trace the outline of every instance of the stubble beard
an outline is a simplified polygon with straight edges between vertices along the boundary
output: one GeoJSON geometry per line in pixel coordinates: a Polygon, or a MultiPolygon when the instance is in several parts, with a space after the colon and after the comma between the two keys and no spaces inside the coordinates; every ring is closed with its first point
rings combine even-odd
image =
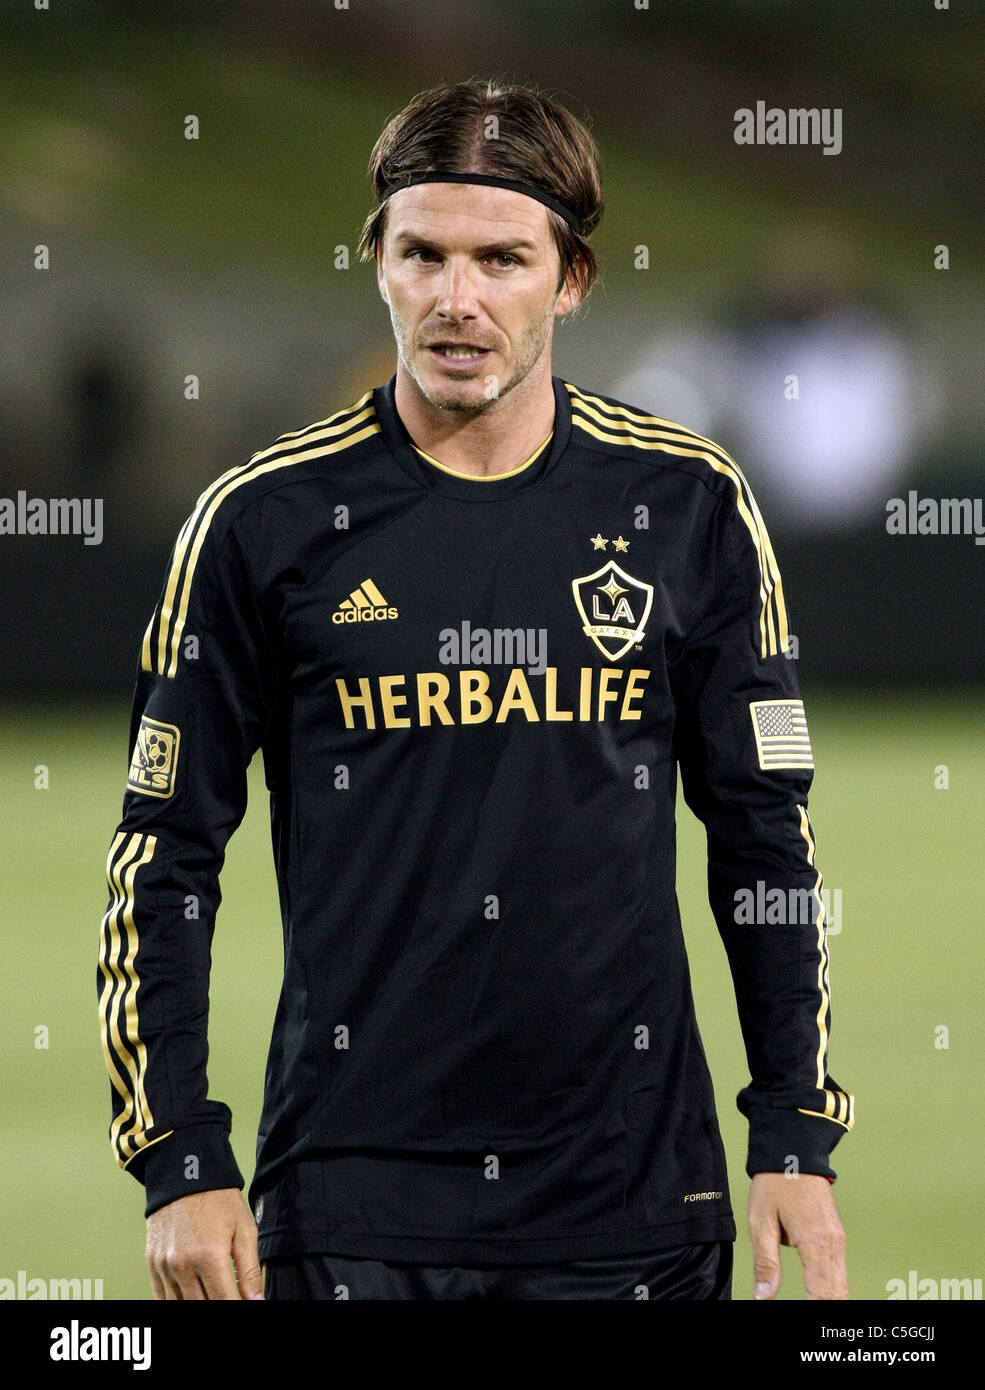
{"type": "MultiPolygon", "coordinates": [[[[417,372],[406,346],[406,334],[400,321],[391,308],[391,317],[400,359],[406,372],[423,398],[436,409],[472,418],[480,415],[501,400],[525,380],[539,359],[549,339],[555,310],[552,303],[542,316],[529,324],[518,346],[513,371],[506,380],[498,383],[495,394],[482,393],[479,397],[467,389],[462,389],[452,380],[439,395],[428,387],[417,372]]],[[[485,382],[485,375],[471,380],[485,382]]],[[[426,353],[428,349],[422,346],[419,351],[426,353]]]]}

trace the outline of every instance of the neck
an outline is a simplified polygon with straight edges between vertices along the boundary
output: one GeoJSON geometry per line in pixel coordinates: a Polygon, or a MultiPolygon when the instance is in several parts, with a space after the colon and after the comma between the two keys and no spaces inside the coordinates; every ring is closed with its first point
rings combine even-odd
{"type": "Polygon", "coordinates": [[[541,445],[553,428],[555,405],[549,363],[537,372],[533,371],[502,398],[494,400],[482,411],[472,415],[465,412],[444,410],[431,404],[421,393],[414,381],[398,362],[395,397],[397,411],[413,442],[421,449],[453,470],[486,478],[517,468],[541,445]]]}

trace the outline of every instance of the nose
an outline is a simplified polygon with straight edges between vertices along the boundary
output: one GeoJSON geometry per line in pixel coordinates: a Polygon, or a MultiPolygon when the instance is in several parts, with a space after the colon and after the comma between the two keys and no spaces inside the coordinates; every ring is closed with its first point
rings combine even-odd
{"type": "Polygon", "coordinates": [[[446,261],[441,274],[441,283],[435,308],[438,315],[446,319],[462,319],[476,317],[477,310],[472,272],[467,259],[450,256],[446,261]]]}

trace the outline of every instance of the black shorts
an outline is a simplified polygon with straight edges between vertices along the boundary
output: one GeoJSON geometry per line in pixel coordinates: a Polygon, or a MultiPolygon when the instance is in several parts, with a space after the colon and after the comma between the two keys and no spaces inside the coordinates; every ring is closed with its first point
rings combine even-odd
{"type": "Polygon", "coordinates": [[[269,1259],[264,1265],[265,1295],[268,1300],[405,1300],[446,1299],[550,1300],[587,1299],[731,1300],[733,1242],[724,1241],[675,1247],[645,1254],[584,1259],[552,1265],[522,1266],[475,1266],[429,1265],[324,1254],[269,1259]]]}

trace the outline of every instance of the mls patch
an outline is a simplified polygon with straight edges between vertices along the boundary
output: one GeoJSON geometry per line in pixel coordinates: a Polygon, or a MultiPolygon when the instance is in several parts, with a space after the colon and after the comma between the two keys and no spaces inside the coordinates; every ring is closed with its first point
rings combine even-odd
{"type": "Polygon", "coordinates": [[[766,771],[782,769],[814,769],[814,764],[804,708],[802,700],[752,701],[750,707],[760,768],[766,771]]]}
{"type": "Polygon", "coordinates": [[[180,738],[178,727],[143,716],[139,728],[127,780],[128,788],[141,794],[166,799],[172,795],[180,738]]]}
{"type": "Polygon", "coordinates": [[[572,581],[573,596],[585,633],[610,661],[620,659],[634,644],[642,642],[653,599],[653,585],[635,579],[612,560],[600,569],[572,581]]]}

